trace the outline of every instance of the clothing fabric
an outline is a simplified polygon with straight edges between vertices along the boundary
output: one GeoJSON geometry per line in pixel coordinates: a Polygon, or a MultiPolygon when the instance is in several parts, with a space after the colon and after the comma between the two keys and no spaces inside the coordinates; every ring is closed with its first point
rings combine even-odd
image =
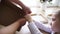
{"type": "Polygon", "coordinates": [[[49,26],[42,23],[41,22],[33,21],[33,23],[30,23],[28,24],[28,27],[31,33],[31,34],[42,34],[42,32],[41,33],[39,29],[43,30],[49,33],[54,34],[54,32],[52,30],[50,26],[48,27],[49,26]],[[40,32],[40,33],[39,32],[40,32]]]}
{"type": "Polygon", "coordinates": [[[31,34],[42,34],[37,27],[32,21],[31,24],[30,22],[28,26],[31,32],[31,34]]]}

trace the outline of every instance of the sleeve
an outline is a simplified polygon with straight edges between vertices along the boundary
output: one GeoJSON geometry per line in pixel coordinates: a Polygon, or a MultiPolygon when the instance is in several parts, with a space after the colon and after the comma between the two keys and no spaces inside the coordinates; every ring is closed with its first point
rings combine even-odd
{"type": "Polygon", "coordinates": [[[50,33],[52,32],[51,26],[46,24],[44,24],[40,22],[34,21],[35,25],[40,29],[50,33]]]}
{"type": "Polygon", "coordinates": [[[30,29],[31,34],[42,34],[39,30],[34,23],[29,23],[28,25],[29,31],[30,29]]]}

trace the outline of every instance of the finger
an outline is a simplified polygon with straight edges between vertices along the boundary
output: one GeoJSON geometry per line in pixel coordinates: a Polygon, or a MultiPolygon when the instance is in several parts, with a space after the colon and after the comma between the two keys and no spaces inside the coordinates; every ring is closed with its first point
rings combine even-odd
{"type": "Polygon", "coordinates": [[[17,22],[21,23],[20,24],[26,21],[26,19],[24,18],[22,18],[16,21],[17,22]]]}

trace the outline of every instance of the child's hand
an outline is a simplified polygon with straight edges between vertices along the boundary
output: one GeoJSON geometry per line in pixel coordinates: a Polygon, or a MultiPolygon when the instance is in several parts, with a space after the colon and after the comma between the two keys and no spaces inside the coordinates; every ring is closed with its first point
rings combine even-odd
{"type": "Polygon", "coordinates": [[[32,22],[32,19],[30,13],[31,15],[31,11],[30,8],[26,7],[22,9],[24,10],[22,11],[24,11],[26,15],[24,16],[28,22],[32,22]]]}

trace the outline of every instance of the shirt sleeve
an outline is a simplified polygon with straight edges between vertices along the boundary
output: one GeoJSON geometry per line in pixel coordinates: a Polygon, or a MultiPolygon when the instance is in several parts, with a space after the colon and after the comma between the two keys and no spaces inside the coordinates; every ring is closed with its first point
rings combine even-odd
{"type": "Polygon", "coordinates": [[[52,27],[46,24],[44,24],[40,22],[34,21],[35,25],[40,29],[50,33],[52,32],[51,28],[52,27]]]}
{"type": "Polygon", "coordinates": [[[39,30],[34,23],[33,21],[33,23],[29,23],[28,25],[29,31],[30,29],[31,34],[42,34],[39,30]]]}

